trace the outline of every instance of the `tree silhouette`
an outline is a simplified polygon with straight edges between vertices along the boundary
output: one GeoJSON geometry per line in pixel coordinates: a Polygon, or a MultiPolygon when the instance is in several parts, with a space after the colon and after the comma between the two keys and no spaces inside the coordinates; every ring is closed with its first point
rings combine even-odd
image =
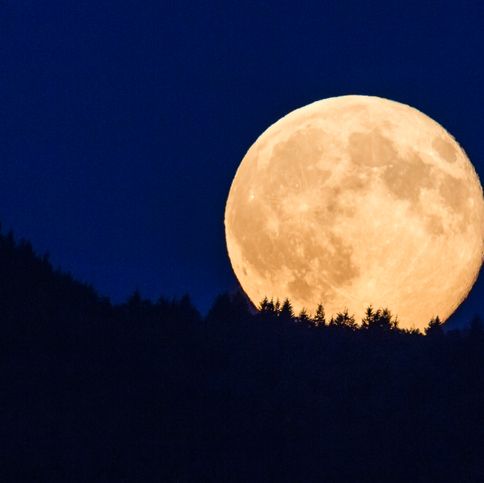
{"type": "Polygon", "coordinates": [[[269,300],[266,296],[260,303],[259,309],[260,313],[269,315],[273,315],[275,312],[275,308],[274,304],[273,299],[269,300]]]}
{"type": "Polygon", "coordinates": [[[352,330],[352,331],[357,330],[358,326],[353,315],[349,315],[348,310],[346,309],[342,312],[337,313],[335,317],[332,317],[330,321],[329,326],[335,328],[342,328],[352,330]]]}
{"type": "Polygon", "coordinates": [[[425,334],[428,336],[434,337],[438,337],[443,336],[444,333],[442,325],[443,325],[438,315],[430,320],[428,325],[425,329],[425,334]]]}
{"type": "Polygon", "coordinates": [[[321,327],[325,327],[326,325],[326,321],[324,308],[322,304],[318,304],[315,315],[313,318],[313,322],[314,326],[319,328],[321,327]]]}
{"type": "Polygon", "coordinates": [[[140,293],[138,289],[136,289],[131,295],[128,300],[127,305],[131,310],[136,311],[140,310],[143,304],[143,301],[140,293]]]}
{"type": "Polygon", "coordinates": [[[472,319],[469,328],[469,335],[472,339],[482,341],[484,338],[484,326],[482,321],[479,315],[475,315],[472,319]]]}
{"type": "Polygon", "coordinates": [[[371,304],[366,310],[364,318],[362,319],[361,328],[363,330],[377,332],[387,332],[397,330],[398,326],[398,322],[397,319],[393,317],[390,311],[386,308],[374,310],[371,304]]]}
{"type": "Polygon", "coordinates": [[[270,301],[266,296],[260,303],[259,308],[259,315],[262,320],[266,322],[274,322],[278,317],[280,312],[279,305],[278,301],[274,302],[274,301],[271,297],[270,301]]]}
{"type": "Polygon", "coordinates": [[[178,303],[178,308],[180,316],[186,321],[190,323],[199,323],[201,319],[200,313],[195,307],[192,302],[189,294],[184,294],[181,298],[178,303]]]}
{"type": "MultiPolygon", "coordinates": [[[[239,292],[234,293],[236,294],[227,294],[227,293],[217,296],[206,317],[207,322],[212,323],[226,323],[233,324],[247,319],[250,315],[248,308],[247,302],[239,292]]],[[[267,307],[266,301],[261,302],[261,306],[267,307]]]]}
{"type": "Polygon", "coordinates": [[[297,322],[301,325],[305,327],[310,327],[312,326],[312,322],[307,311],[304,307],[300,312],[297,318],[297,322]]]}
{"type": "Polygon", "coordinates": [[[258,309],[260,313],[264,313],[268,312],[269,304],[269,300],[267,296],[262,299],[262,300],[259,304],[259,305],[258,309]]]}
{"type": "Polygon", "coordinates": [[[281,310],[281,304],[279,300],[280,299],[276,299],[276,302],[274,304],[274,311],[276,315],[279,315],[281,310]]]}
{"type": "Polygon", "coordinates": [[[295,320],[294,311],[292,305],[289,299],[287,297],[283,302],[279,313],[279,317],[281,321],[286,322],[291,322],[295,320]]]}

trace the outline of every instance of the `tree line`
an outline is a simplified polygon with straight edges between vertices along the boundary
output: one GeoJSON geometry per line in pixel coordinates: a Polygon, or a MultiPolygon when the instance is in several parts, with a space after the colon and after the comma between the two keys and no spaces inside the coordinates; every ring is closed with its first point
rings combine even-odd
{"type": "MultiPolygon", "coordinates": [[[[287,298],[281,303],[277,298],[276,300],[265,297],[260,303],[258,307],[259,312],[263,317],[291,321],[299,325],[310,328],[339,328],[356,331],[401,332],[399,333],[418,334],[421,332],[417,329],[404,329],[399,327],[398,317],[393,315],[391,311],[387,308],[379,308],[375,309],[371,305],[366,308],[365,314],[359,325],[354,315],[350,315],[347,309],[332,316],[327,321],[323,304],[318,304],[313,316],[309,315],[307,310],[304,308],[296,315],[290,300],[287,298]]],[[[443,323],[437,315],[429,321],[428,326],[423,330],[426,335],[443,335],[443,323]]],[[[473,323],[479,325],[480,321],[476,318],[473,323]]]]}

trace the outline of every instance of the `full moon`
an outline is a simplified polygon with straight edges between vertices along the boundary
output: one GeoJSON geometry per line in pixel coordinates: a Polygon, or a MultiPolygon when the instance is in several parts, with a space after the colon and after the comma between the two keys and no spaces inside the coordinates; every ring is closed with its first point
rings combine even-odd
{"type": "Polygon", "coordinates": [[[410,106],[378,97],[352,95],[321,100],[293,111],[268,128],[252,145],[240,164],[230,189],[225,211],[225,228],[228,253],[235,273],[243,289],[256,306],[265,297],[282,300],[288,297],[297,313],[304,308],[312,314],[321,302],[328,317],[346,309],[360,321],[367,306],[389,308],[398,318],[400,327],[423,329],[435,315],[445,321],[467,296],[477,277],[482,263],[484,248],[484,200],[479,178],[464,151],[450,134],[438,123],[410,106]]]}

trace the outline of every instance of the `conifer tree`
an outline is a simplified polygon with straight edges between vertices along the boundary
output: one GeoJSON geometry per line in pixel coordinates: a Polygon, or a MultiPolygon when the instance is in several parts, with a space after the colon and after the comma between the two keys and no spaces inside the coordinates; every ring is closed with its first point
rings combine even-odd
{"type": "Polygon", "coordinates": [[[428,325],[425,329],[425,334],[428,336],[441,336],[444,334],[443,329],[443,324],[438,316],[435,317],[430,320],[428,325]]]}
{"type": "Polygon", "coordinates": [[[292,305],[288,298],[286,298],[283,303],[280,310],[279,316],[281,320],[289,322],[294,320],[294,313],[292,305]]]}

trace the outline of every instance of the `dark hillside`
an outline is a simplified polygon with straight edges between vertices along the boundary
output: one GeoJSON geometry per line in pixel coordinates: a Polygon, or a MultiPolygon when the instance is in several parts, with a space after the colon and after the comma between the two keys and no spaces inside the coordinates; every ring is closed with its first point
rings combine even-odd
{"type": "Polygon", "coordinates": [[[221,295],[203,319],[186,296],[178,300],[145,301],[137,292],[123,305],[113,306],[93,289],[52,267],[47,257],[36,256],[28,242],[16,242],[11,235],[0,235],[1,404],[0,480],[20,482],[169,481],[180,482],[319,481],[453,482],[484,481],[484,337],[480,321],[474,321],[469,332],[443,332],[437,323],[427,336],[401,331],[379,319],[358,330],[343,316],[328,325],[315,326],[310,320],[292,315],[288,306],[276,309],[270,305],[254,316],[240,295],[221,295]]]}

